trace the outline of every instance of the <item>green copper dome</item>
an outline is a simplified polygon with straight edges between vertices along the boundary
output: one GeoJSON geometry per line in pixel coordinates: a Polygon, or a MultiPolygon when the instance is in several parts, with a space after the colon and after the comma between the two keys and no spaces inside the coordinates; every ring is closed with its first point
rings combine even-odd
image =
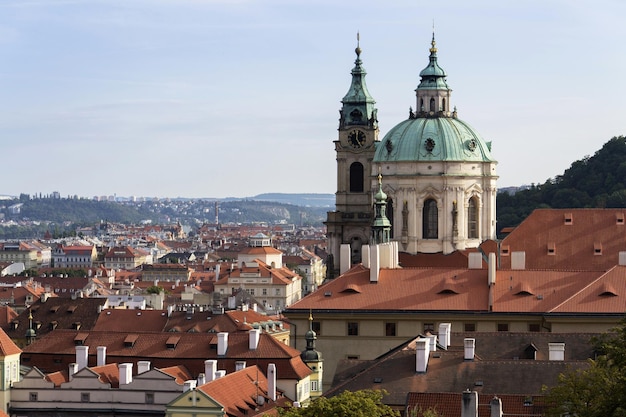
{"type": "Polygon", "coordinates": [[[434,35],[431,43],[428,66],[420,72],[420,83],[415,91],[417,100],[415,113],[412,108],[409,113],[409,119],[404,121],[393,127],[377,145],[374,157],[374,163],[397,161],[422,161],[426,162],[445,161],[478,162],[495,162],[491,155],[490,143],[484,141],[477,131],[464,121],[458,119],[456,109],[450,113],[450,102],[451,90],[446,81],[446,73],[438,64],[434,35]]]}
{"type": "Polygon", "coordinates": [[[385,136],[378,146],[375,153],[374,162],[405,161],[462,161],[489,162],[494,161],[491,155],[490,143],[485,142],[478,132],[466,123],[458,119],[450,117],[439,117],[429,118],[425,117],[406,120],[393,127],[385,136]]]}

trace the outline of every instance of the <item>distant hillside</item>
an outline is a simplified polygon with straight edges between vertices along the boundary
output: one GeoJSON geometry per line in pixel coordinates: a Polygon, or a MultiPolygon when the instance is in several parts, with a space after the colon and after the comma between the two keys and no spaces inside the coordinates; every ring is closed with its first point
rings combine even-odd
{"type": "Polygon", "coordinates": [[[513,193],[509,192],[499,192],[497,198],[497,216],[498,232],[504,227],[517,226],[536,208],[619,208],[626,207],[626,137],[620,136],[611,139],[599,150],[593,155],[574,162],[562,175],[549,179],[544,183],[520,189],[513,193]]]}
{"type": "Polygon", "coordinates": [[[334,208],[335,202],[335,194],[297,194],[275,193],[266,193],[264,194],[260,194],[250,199],[259,201],[272,201],[306,207],[319,207],[334,208]]]}

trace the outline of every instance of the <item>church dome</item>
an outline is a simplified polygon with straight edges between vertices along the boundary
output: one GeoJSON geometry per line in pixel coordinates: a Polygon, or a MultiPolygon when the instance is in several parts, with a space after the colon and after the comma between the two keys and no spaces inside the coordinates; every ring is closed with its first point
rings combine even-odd
{"type": "Polygon", "coordinates": [[[490,143],[484,141],[478,132],[465,122],[453,117],[418,117],[406,120],[398,124],[389,131],[377,147],[374,158],[374,162],[411,161],[426,162],[443,161],[488,162],[494,161],[490,151],[490,143]]]}

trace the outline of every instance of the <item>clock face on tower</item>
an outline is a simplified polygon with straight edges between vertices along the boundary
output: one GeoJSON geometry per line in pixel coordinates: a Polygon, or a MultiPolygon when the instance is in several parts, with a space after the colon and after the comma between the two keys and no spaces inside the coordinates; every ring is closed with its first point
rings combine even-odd
{"type": "Polygon", "coordinates": [[[349,145],[356,149],[358,149],[364,146],[366,141],[366,137],[365,133],[357,129],[356,129],[349,132],[348,137],[348,141],[349,145]]]}

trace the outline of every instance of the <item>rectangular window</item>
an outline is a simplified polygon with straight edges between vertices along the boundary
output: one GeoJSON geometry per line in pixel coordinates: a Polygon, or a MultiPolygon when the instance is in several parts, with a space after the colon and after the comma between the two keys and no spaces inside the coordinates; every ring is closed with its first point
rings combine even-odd
{"type": "Polygon", "coordinates": [[[476,324],[474,323],[464,323],[464,332],[475,332],[476,330],[476,324]]]}
{"type": "Polygon", "coordinates": [[[38,393],[36,392],[30,392],[29,395],[29,401],[34,402],[38,401],[38,393]]]}
{"type": "Polygon", "coordinates": [[[262,295],[266,296],[267,294],[267,290],[268,289],[264,288],[262,290],[262,295]]]}
{"type": "Polygon", "coordinates": [[[509,331],[509,324],[507,323],[498,323],[497,326],[497,331],[500,332],[505,332],[509,331]]]}
{"type": "Polygon", "coordinates": [[[319,390],[318,385],[318,381],[311,381],[311,391],[313,391],[314,392],[319,390]]]}
{"type": "Polygon", "coordinates": [[[81,393],[81,402],[89,402],[90,400],[90,393],[81,393]]]}
{"type": "Polygon", "coordinates": [[[275,290],[275,294],[276,296],[280,296],[281,295],[280,288],[276,288],[275,290]]]}
{"type": "Polygon", "coordinates": [[[358,336],[359,332],[359,324],[356,322],[348,322],[347,325],[347,334],[350,336],[358,336]]]}
{"type": "Polygon", "coordinates": [[[528,326],[528,331],[531,332],[540,332],[540,324],[538,323],[529,323],[528,326]]]}
{"type": "Polygon", "coordinates": [[[154,393],[148,392],[146,393],[145,394],[145,403],[148,404],[154,404],[154,393]]]}
{"type": "Polygon", "coordinates": [[[436,334],[435,331],[435,327],[434,323],[424,323],[423,326],[423,330],[424,334],[428,334],[428,333],[432,334],[436,334]]]}
{"type": "Polygon", "coordinates": [[[385,336],[396,336],[396,323],[394,322],[386,322],[385,325],[385,336]]]}

